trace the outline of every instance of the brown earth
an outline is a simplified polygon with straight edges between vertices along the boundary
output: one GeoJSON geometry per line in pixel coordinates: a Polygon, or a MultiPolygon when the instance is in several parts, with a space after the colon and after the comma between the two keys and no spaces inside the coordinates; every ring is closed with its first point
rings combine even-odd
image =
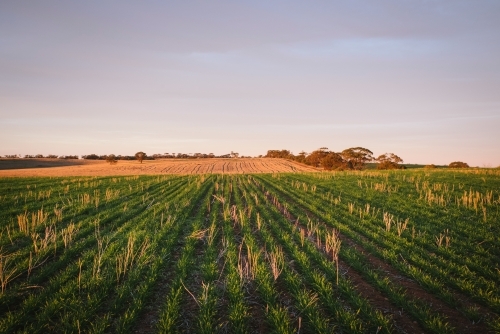
{"type": "Polygon", "coordinates": [[[304,172],[315,172],[319,169],[282,159],[266,158],[240,158],[236,159],[180,159],[146,160],[142,162],[121,160],[112,165],[100,160],[88,160],[36,159],[0,159],[0,177],[74,176],[100,176],[123,175],[184,174],[209,174],[213,173],[232,174],[259,173],[304,172]]]}

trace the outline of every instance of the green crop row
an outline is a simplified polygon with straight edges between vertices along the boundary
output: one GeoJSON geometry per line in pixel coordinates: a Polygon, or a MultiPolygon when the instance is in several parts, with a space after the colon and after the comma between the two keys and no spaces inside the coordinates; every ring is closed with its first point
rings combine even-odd
{"type": "Polygon", "coordinates": [[[354,172],[230,175],[31,178],[0,178],[0,333],[86,332],[91,333],[333,333],[393,333],[418,332],[441,333],[494,332],[500,330],[500,178],[498,173],[474,171],[366,171],[354,172]]]}
{"type": "MultiPolygon", "coordinates": [[[[411,236],[411,232],[407,231],[399,236],[397,231],[386,231],[382,217],[367,213],[360,215],[356,212],[350,212],[349,204],[355,197],[359,202],[364,198],[357,192],[356,178],[338,176],[334,179],[320,181],[315,177],[303,175],[290,175],[279,179],[266,176],[257,176],[269,189],[273,189],[286,204],[289,211],[304,220],[311,214],[322,221],[325,226],[335,227],[365,249],[390,264],[404,275],[415,280],[429,292],[438,297],[454,309],[458,308],[473,324],[484,318],[488,319],[493,327],[498,326],[498,273],[495,277],[491,263],[497,263],[494,252],[487,252],[487,258],[482,261],[491,265],[485,268],[466,262],[470,260],[443,256],[448,251],[440,252],[437,246],[431,248],[432,252],[423,244],[421,235],[411,236]],[[315,185],[315,192],[308,191],[301,187],[286,187],[298,179],[315,185]],[[342,194],[335,197],[337,201],[332,204],[329,199],[333,197],[323,194],[336,192],[331,188],[342,189],[342,194]],[[472,302],[462,302],[462,297],[456,291],[472,296],[472,302]],[[474,305],[474,301],[481,303],[483,306],[474,305]],[[484,307],[490,308],[485,314],[484,307]]],[[[387,202],[376,202],[371,198],[364,201],[388,211],[387,202]]],[[[392,201],[399,193],[391,193],[392,201]]],[[[450,228],[460,228],[459,224],[450,226],[450,228]]],[[[440,215],[450,214],[448,209],[440,215]]],[[[485,233],[484,237],[493,237],[485,233]]],[[[419,227],[426,222],[421,221],[419,227]]]]}

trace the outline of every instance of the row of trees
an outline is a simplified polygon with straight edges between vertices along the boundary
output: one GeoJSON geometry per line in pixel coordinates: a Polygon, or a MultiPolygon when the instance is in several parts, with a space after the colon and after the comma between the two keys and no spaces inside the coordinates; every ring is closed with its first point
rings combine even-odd
{"type": "MultiPolygon", "coordinates": [[[[233,152],[229,154],[217,156],[212,153],[206,154],[199,153],[191,154],[177,153],[177,156],[175,153],[155,154],[149,156],[145,153],[141,151],[142,152],[138,152],[133,156],[124,156],[111,154],[109,155],[96,155],[94,154],[82,156],[83,159],[100,160],[105,160],[111,164],[115,164],[119,160],[137,160],[142,163],[143,160],[168,159],[194,159],[217,158],[238,158],[240,154],[233,152]]],[[[244,158],[244,156],[241,157],[244,158]]]]}
{"type": "MultiPolygon", "coordinates": [[[[172,153],[154,154],[149,156],[144,153],[144,160],[165,159],[194,159],[217,158],[250,158],[250,156],[240,156],[239,153],[230,151],[232,152],[227,154],[221,155],[216,155],[213,153],[172,153]]],[[[4,158],[16,159],[20,158],[31,159],[39,158],[62,159],[79,159],[79,155],[65,155],[59,156],[50,154],[45,156],[41,154],[33,155],[23,155],[25,156],[15,154],[13,155],[3,155],[4,158]]],[[[107,160],[108,157],[112,155],[116,160],[135,160],[137,156],[119,155],[113,155],[115,154],[105,155],[90,154],[86,155],[82,155],[80,158],[90,160],[107,160]]]]}
{"type": "Polygon", "coordinates": [[[399,164],[403,162],[400,157],[392,153],[386,153],[376,158],[373,157],[373,152],[368,149],[361,147],[355,147],[346,149],[341,152],[330,151],[325,146],[308,154],[302,150],[298,155],[294,155],[288,150],[269,150],[265,157],[276,158],[282,158],[292,160],[316,167],[320,167],[326,170],[360,170],[364,168],[366,163],[376,161],[378,169],[400,169],[405,167],[399,164]]]}
{"type": "MultiPolygon", "coordinates": [[[[459,161],[454,161],[456,162],[452,162],[447,166],[439,166],[440,168],[444,167],[451,168],[469,168],[469,166],[467,163],[459,161]]],[[[429,164],[424,166],[425,169],[434,169],[439,167],[433,164],[429,164]]],[[[499,167],[496,168],[500,168],[500,165],[499,167]]]]}
{"type": "MultiPolygon", "coordinates": [[[[137,160],[141,163],[142,163],[142,161],[148,158],[145,152],[140,151],[135,154],[133,158],[137,160]]],[[[118,157],[113,154],[109,154],[111,155],[107,155],[105,159],[108,163],[112,164],[116,164],[118,159],[117,159],[118,157]]],[[[129,160],[131,159],[126,159],[129,160]]]]}
{"type": "MultiPolygon", "coordinates": [[[[355,147],[343,150],[342,152],[334,152],[325,147],[323,147],[309,154],[303,151],[296,155],[287,150],[269,150],[264,157],[269,158],[281,158],[295,161],[327,170],[362,170],[368,162],[373,162],[377,163],[377,169],[403,169],[407,167],[400,165],[403,161],[401,158],[393,153],[386,153],[375,158],[372,151],[362,147],[355,147]]],[[[178,153],[174,153],[154,154],[150,156],[141,151],[132,156],[126,156],[110,154],[111,155],[99,155],[95,154],[83,155],[81,159],[96,160],[104,160],[114,165],[119,160],[138,160],[141,164],[144,160],[167,159],[189,159],[212,158],[238,158],[239,154],[231,151],[231,154],[216,156],[212,153],[207,154],[197,153],[192,154],[178,153]]],[[[64,156],[50,155],[44,156],[39,154],[37,155],[25,155],[24,158],[79,159],[78,155],[68,155],[64,156]]],[[[460,161],[456,161],[449,164],[447,168],[469,168],[468,164],[460,161]]],[[[5,158],[21,158],[21,155],[4,155],[5,158]]],[[[424,166],[426,168],[437,168],[434,164],[424,166]]]]}
{"type": "MultiPolygon", "coordinates": [[[[83,154],[82,159],[91,160],[106,160],[111,156],[116,160],[136,160],[136,159],[135,155],[131,156],[121,155],[116,155],[112,154],[108,155],[101,155],[91,154],[89,155],[84,155],[83,154]]],[[[145,160],[152,160],[155,158],[146,156],[142,159],[145,160]]]]}
{"type": "MultiPolygon", "coordinates": [[[[179,152],[177,156],[173,155],[169,156],[167,152],[165,155],[155,154],[150,157],[145,153],[141,151],[135,154],[134,157],[127,157],[127,160],[134,159],[138,160],[141,164],[143,160],[149,159],[151,160],[155,159],[172,158],[196,159],[205,158],[235,158],[240,157],[238,153],[231,152],[231,154],[219,156],[215,156],[213,153],[207,154],[209,155],[198,153],[193,154],[195,155],[188,155],[180,153],[179,152]]],[[[105,156],[99,156],[99,159],[103,158],[111,164],[117,163],[117,160],[120,160],[121,156],[116,156],[113,154],[105,156]]],[[[84,159],[89,159],[89,156],[84,156],[84,159]]]]}
{"type": "MultiPolygon", "coordinates": [[[[223,155],[218,156],[212,153],[207,154],[203,153],[169,153],[148,155],[143,152],[138,152],[133,156],[126,156],[110,154],[111,155],[99,155],[93,154],[87,155],[83,155],[81,159],[100,160],[107,160],[109,156],[113,156],[115,160],[140,160],[137,158],[137,154],[141,153],[142,158],[140,161],[144,160],[167,159],[195,159],[218,158],[236,158],[240,157],[239,153],[233,152],[223,155]]],[[[241,157],[244,158],[244,156],[241,157]]]]}
{"type": "MultiPolygon", "coordinates": [[[[33,159],[37,158],[37,159],[41,158],[60,159],[79,159],[78,155],[61,155],[61,156],[50,154],[45,156],[41,154],[36,154],[38,155],[24,155],[24,158],[27,159],[33,159]]],[[[20,155],[4,155],[4,158],[12,158],[10,159],[22,158],[22,156],[20,155]]]]}
{"type": "MultiPolygon", "coordinates": [[[[183,153],[171,153],[157,154],[153,154],[152,157],[156,159],[194,159],[217,158],[236,158],[240,157],[239,153],[231,151],[231,153],[217,156],[213,153],[187,153],[189,154],[183,153]]],[[[245,158],[245,156],[241,156],[241,158],[245,158]]]]}

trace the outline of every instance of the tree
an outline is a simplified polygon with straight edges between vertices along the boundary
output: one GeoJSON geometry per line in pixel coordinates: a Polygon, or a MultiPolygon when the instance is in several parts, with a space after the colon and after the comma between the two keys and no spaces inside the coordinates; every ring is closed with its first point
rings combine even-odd
{"type": "Polygon", "coordinates": [[[293,159],[294,157],[289,150],[284,150],[284,149],[282,150],[268,150],[266,156],[264,157],[271,158],[278,158],[289,159],[293,159]]]}
{"type": "Polygon", "coordinates": [[[147,157],[146,153],[145,153],[141,151],[135,154],[135,157],[141,164],[143,160],[147,157]]]}
{"type": "Polygon", "coordinates": [[[333,152],[329,152],[328,154],[321,159],[321,165],[325,170],[342,169],[345,167],[345,162],[341,156],[340,154],[333,152]]]}
{"type": "Polygon", "coordinates": [[[330,153],[326,147],[322,147],[317,150],[314,151],[305,158],[305,162],[306,164],[311,165],[315,167],[320,167],[322,160],[330,153]]]}
{"type": "Polygon", "coordinates": [[[350,168],[360,170],[364,167],[366,163],[373,160],[373,152],[365,148],[359,147],[352,148],[346,149],[340,153],[342,157],[346,162],[346,165],[350,168]]]}
{"type": "Polygon", "coordinates": [[[469,168],[469,165],[467,163],[459,161],[456,161],[451,163],[447,166],[450,168],[469,168]]]}
{"type": "Polygon", "coordinates": [[[305,161],[307,154],[305,151],[301,151],[295,158],[295,160],[301,163],[305,163],[305,161]]]}
{"type": "Polygon", "coordinates": [[[403,162],[403,161],[400,157],[392,153],[386,153],[382,155],[381,155],[375,159],[378,163],[377,165],[377,169],[401,169],[399,168],[403,167],[398,164],[403,162]]]}
{"type": "Polygon", "coordinates": [[[117,160],[115,155],[113,154],[111,154],[106,157],[106,162],[107,162],[111,165],[113,165],[117,163],[117,160]]]}
{"type": "Polygon", "coordinates": [[[90,154],[88,155],[83,155],[82,157],[83,159],[94,160],[98,160],[99,158],[99,156],[95,154],[90,154]]]}

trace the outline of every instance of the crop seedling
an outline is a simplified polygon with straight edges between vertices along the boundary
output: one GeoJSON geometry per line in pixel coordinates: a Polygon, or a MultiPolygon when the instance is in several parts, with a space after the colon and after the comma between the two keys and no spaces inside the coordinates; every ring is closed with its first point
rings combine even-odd
{"type": "MultiPolygon", "coordinates": [[[[0,179],[0,267],[1,303],[0,332],[11,333],[56,331],[75,332],[232,332],[314,333],[319,332],[372,333],[413,332],[446,333],[463,331],[494,332],[499,328],[498,241],[495,236],[500,233],[500,171],[487,169],[437,170],[341,171],[311,173],[232,175],[171,175],[0,179]]],[[[263,159],[271,171],[276,162],[263,159]]],[[[240,170],[242,165],[232,165],[232,171],[240,170]]]]}

